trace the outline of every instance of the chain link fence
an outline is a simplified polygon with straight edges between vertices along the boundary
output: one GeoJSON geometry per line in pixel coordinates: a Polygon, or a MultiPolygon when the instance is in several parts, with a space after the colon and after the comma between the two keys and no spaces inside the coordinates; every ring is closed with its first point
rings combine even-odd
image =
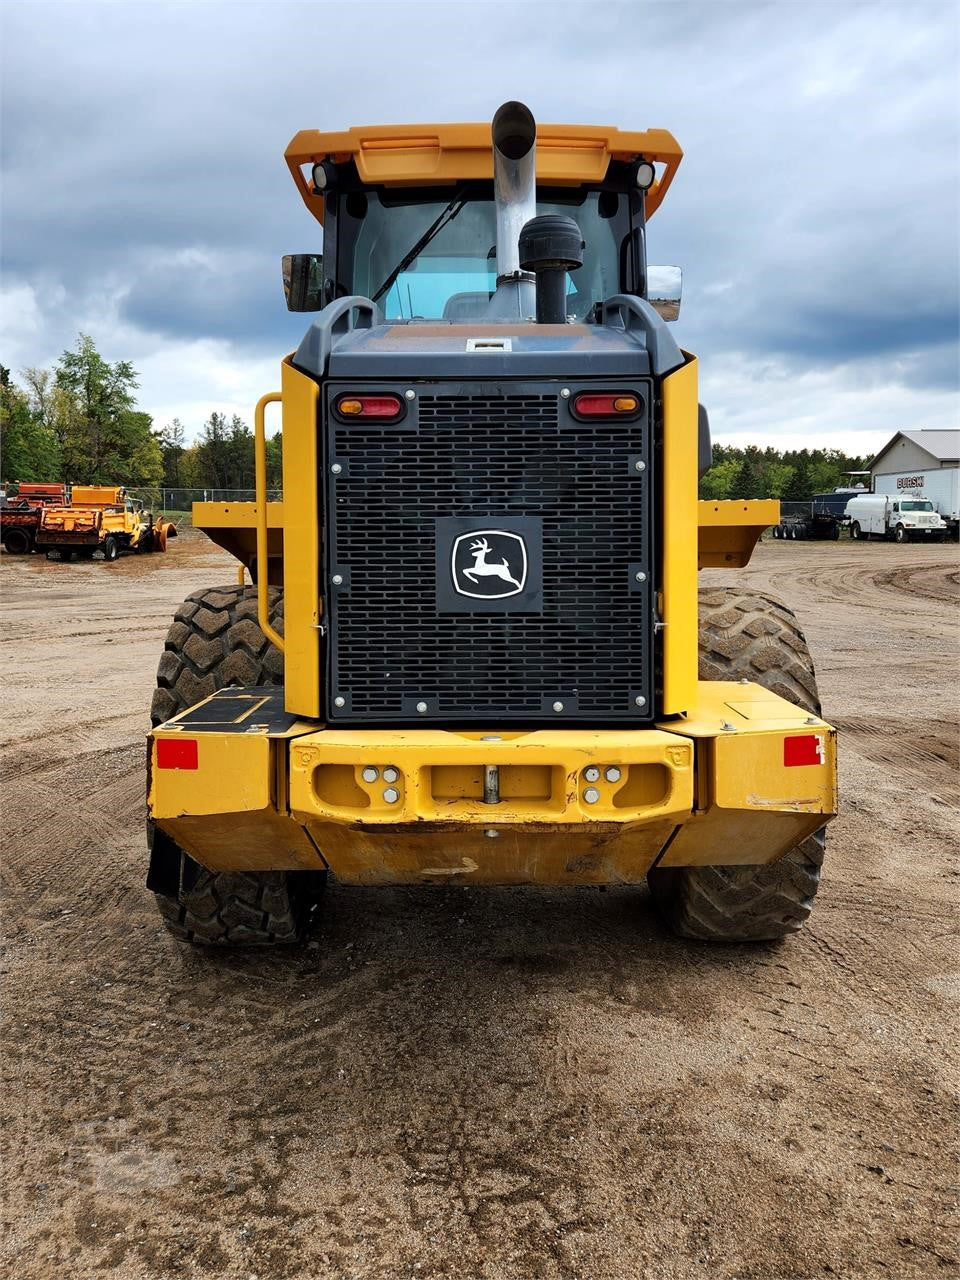
{"type": "MultiPolygon", "coordinates": [[[[145,507],[157,513],[191,512],[193,502],[255,502],[255,493],[254,489],[196,488],[181,487],[177,488],[132,488],[128,491],[131,497],[141,500],[145,507]]],[[[267,489],[267,501],[272,502],[282,500],[282,489],[275,487],[267,489]]]]}

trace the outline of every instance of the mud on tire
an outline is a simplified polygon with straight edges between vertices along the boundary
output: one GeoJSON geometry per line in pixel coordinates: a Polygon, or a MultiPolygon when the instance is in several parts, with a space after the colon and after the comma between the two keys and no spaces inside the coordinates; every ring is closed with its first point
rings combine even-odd
{"type": "MultiPolygon", "coordinates": [[[[671,928],[682,936],[707,940],[752,941],[779,939],[799,930],[810,914],[819,884],[825,846],[825,828],[819,829],[776,862],[762,865],[723,865],[723,848],[716,849],[717,866],[653,868],[647,879],[656,906],[671,928]]],[[[819,716],[820,708],[814,665],[795,614],[774,597],[733,588],[708,588],[700,591],[699,674],[702,680],[750,680],[819,716]]]]}
{"type": "MultiPolygon", "coordinates": [[[[283,656],[263,633],[257,618],[256,588],[234,585],[193,592],[177,610],[166,638],[151,708],[151,721],[155,727],[220,689],[229,686],[283,685],[283,656]]],[[[283,635],[283,597],[279,588],[269,588],[270,623],[283,635]]]]}

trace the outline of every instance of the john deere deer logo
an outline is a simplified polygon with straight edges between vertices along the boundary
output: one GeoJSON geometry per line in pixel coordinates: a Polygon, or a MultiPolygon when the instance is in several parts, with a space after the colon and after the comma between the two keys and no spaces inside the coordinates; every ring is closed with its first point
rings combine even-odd
{"type": "Polygon", "coordinates": [[[523,591],[527,574],[527,553],[525,544],[521,535],[499,530],[479,530],[457,536],[453,544],[451,567],[453,584],[458,594],[477,599],[499,599],[519,594],[523,591]]]}

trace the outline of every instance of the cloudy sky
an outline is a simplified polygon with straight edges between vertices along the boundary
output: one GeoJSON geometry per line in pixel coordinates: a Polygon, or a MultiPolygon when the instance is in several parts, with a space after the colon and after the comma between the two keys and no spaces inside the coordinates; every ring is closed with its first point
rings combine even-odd
{"type": "Polygon", "coordinates": [[[657,0],[568,4],[531,0],[268,3],[209,0],[101,3],[6,0],[2,7],[2,363],[13,368],[50,364],[84,330],[109,360],[131,359],[140,373],[140,403],[160,425],[177,415],[194,433],[213,408],[250,417],[252,402],[278,382],[277,359],[297,343],[306,321],[285,311],[280,284],[279,255],[318,248],[319,229],[300,201],[281,157],[287,141],[300,128],[336,129],[359,123],[487,120],[505,98],[523,98],[540,120],[670,128],[686,151],[677,181],[649,228],[651,260],[684,266],[684,306],[676,337],[698,355],[715,437],[730,443],[837,445],[869,454],[899,428],[956,426],[958,369],[958,12],[955,1],[842,3],[657,0]]]}

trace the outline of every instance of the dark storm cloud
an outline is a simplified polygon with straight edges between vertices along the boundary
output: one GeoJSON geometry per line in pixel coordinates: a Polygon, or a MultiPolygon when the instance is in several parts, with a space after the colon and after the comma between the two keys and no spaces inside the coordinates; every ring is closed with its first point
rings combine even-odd
{"type": "MultiPolygon", "coordinates": [[[[268,340],[276,334],[276,316],[281,310],[285,315],[279,262],[265,255],[255,255],[237,250],[206,255],[186,254],[171,258],[148,258],[136,273],[119,307],[121,319],[154,335],[175,333],[190,338],[205,338],[213,334],[239,344],[255,344],[268,340]],[[272,283],[272,297],[265,296],[264,281],[272,283]]],[[[302,315],[293,321],[297,329],[302,330],[304,323],[302,315]]]]}
{"type": "Polygon", "coordinates": [[[8,3],[3,13],[3,286],[34,299],[38,315],[7,327],[20,363],[45,363],[58,353],[89,314],[118,334],[148,335],[170,342],[222,339],[243,360],[275,357],[280,340],[292,345],[304,319],[285,315],[279,293],[279,254],[318,247],[322,234],[299,200],[281,157],[296,129],[378,121],[486,119],[505,97],[524,97],[540,119],[670,127],[687,152],[676,183],[649,231],[653,259],[684,264],[687,295],[677,337],[714,360],[778,358],[798,370],[840,368],[883,359],[905,386],[926,372],[938,387],[955,380],[956,366],[944,355],[957,335],[957,22],[953,3],[869,4],[411,4],[8,3]]]}

